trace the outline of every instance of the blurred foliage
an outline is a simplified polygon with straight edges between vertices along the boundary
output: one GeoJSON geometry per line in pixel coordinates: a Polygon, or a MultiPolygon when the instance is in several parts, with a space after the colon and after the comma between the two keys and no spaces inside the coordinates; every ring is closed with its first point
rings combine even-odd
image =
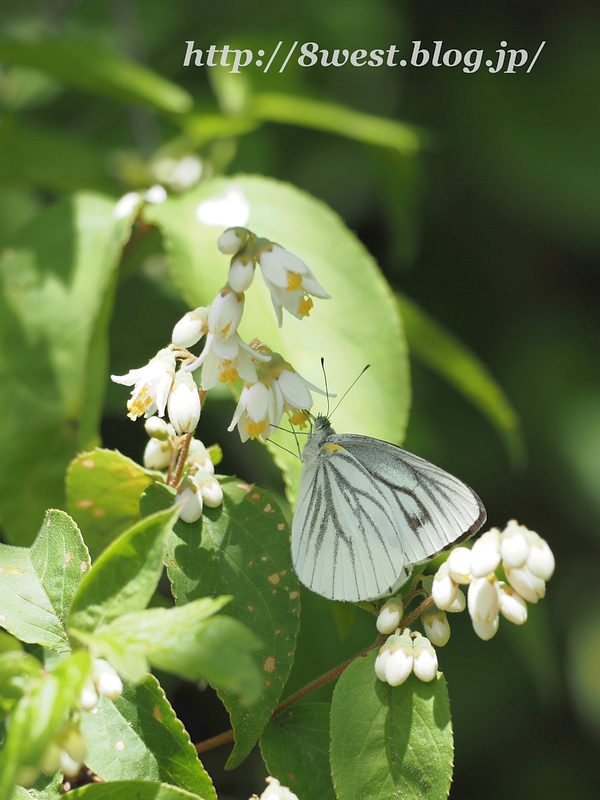
{"type": "MultiPolygon", "coordinates": [[[[449,363],[432,365],[423,351],[412,364],[413,403],[405,445],[475,484],[495,526],[515,517],[550,540],[558,564],[542,619],[485,644],[474,638],[466,620],[453,620],[453,639],[439,657],[450,688],[457,759],[451,796],[464,800],[594,798],[600,794],[600,766],[596,757],[600,727],[600,604],[586,589],[600,579],[600,272],[599,11],[585,0],[565,4],[510,0],[494,4],[356,0],[201,4],[186,0],[121,0],[80,3],[51,0],[4,0],[0,16],[0,241],[20,299],[26,293],[58,285],[51,277],[77,273],[77,248],[88,244],[67,193],[82,192],[80,204],[104,203],[89,191],[118,196],[154,183],[159,162],[194,152],[203,160],[203,178],[251,172],[289,182],[330,204],[375,256],[391,285],[436,321],[429,333],[450,330],[502,386],[505,437],[517,413],[527,448],[526,469],[516,473],[489,424],[441,378],[461,386],[449,363]],[[279,42],[313,41],[330,50],[396,46],[409,54],[412,40],[444,42],[444,47],[497,49],[500,39],[533,52],[542,40],[548,42],[531,74],[465,74],[458,68],[301,68],[290,63],[284,74],[249,66],[240,76],[182,64],[187,40],[204,49],[211,44],[270,50],[279,42]],[[71,212],[74,222],[70,241],[53,240],[54,218],[71,212]],[[19,238],[28,226],[40,233],[37,254],[19,254],[19,238]],[[14,254],[28,260],[27,274],[10,266],[14,254]]],[[[110,328],[111,371],[119,374],[153,356],[185,308],[166,271],[161,237],[155,232],[137,240],[136,230],[122,257],[110,328]]],[[[24,400],[16,417],[3,417],[5,448],[13,447],[14,430],[25,431],[29,414],[64,465],[78,448],[93,442],[92,424],[81,416],[82,375],[63,388],[49,384],[46,398],[28,392],[29,370],[48,371],[49,355],[35,346],[36,314],[27,317],[32,346],[9,360],[19,379],[12,389],[24,400]]],[[[288,693],[359,650],[372,639],[372,622],[359,610],[343,642],[329,603],[304,592],[302,626],[288,693]]],[[[108,310],[71,286],[64,298],[74,322],[70,335],[83,359],[106,358],[97,333],[106,331],[108,310]]],[[[125,422],[121,396],[111,386],[104,409],[103,442],[140,461],[144,433],[125,422]]],[[[202,694],[206,720],[185,718],[194,688],[173,686],[173,701],[196,742],[227,728],[212,694],[202,694]]],[[[259,447],[242,449],[233,435],[224,441],[225,463],[245,464],[244,478],[281,488],[277,474],[259,447]]],[[[32,516],[20,544],[32,541],[41,508],[62,502],[58,473],[51,498],[35,490],[38,477],[33,471],[27,492],[4,487],[32,516]]],[[[221,798],[246,798],[261,786],[263,766],[254,761],[246,770],[214,776],[221,798]]],[[[116,226],[111,263],[98,264],[98,281],[110,282],[129,220],[116,226]]],[[[220,430],[231,409],[225,399],[206,411],[207,431],[220,430]]],[[[9,310],[4,296],[0,329],[7,328],[0,368],[10,352],[9,310]]],[[[92,416],[97,416],[106,387],[92,386],[92,416]]],[[[204,762],[212,773],[226,758],[207,753],[204,762]]],[[[60,354],[66,343],[54,329],[53,352],[60,354]]],[[[323,687],[313,700],[330,701],[332,687],[323,687]]]]}

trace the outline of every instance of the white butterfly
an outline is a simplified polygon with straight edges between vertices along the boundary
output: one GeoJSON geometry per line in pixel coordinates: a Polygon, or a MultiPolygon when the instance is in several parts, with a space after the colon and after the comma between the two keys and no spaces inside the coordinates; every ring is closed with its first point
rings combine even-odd
{"type": "Polygon", "coordinates": [[[298,499],[292,525],[292,560],[300,581],[316,593],[334,600],[354,602],[373,599],[393,593],[407,580],[414,566],[475,533],[486,522],[486,511],[478,495],[463,482],[431,463],[397,446],[367,436],[334,433],[327,417],[317,415],[313,431],[302,453],[303,462],[298,499]]]}

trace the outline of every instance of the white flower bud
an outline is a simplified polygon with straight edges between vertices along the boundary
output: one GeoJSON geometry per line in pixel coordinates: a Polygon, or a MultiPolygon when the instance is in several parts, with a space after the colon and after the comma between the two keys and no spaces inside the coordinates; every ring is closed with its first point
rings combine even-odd
{"type": "Polygon", "coordinates": [[[471,556],[471,551],[465,547],[456,547],[450,553],[446,563],[448,564],[449,572],[454,581],[459,584],[468,584],[471,580],[470,566],[471,556]]]}
{"type": "Polygon", "coordinates": [[[211,304],[208,314],[208,324],[209,332],[223,340],[227,340],[231,336],[236,333],[243,314],[244,304],[244,298],[243,294],[238,294],[227,284],[217,295],[211,304]]]}
{"type": "Polygon", "coordinates": [[[299,800],[296,794],[291,791],[288,787],[281,785],[279,781],[275,778],[269,776],[265,779],[269,785],[257,800],[299,800]]]}
{"type": "Polygon", "coordinates": [[[178,517],[185,522],[192,523],[198,520],[202,515],[203,501],[201,493],[196,486],[192,487],[189,483],[177,491],[176,504],[181,505],[181,509],[178,517]]]}
{"type": "Polygon", "coordinates": [[[167,199],[167,193],[163,186],[159,184],[156,184],[148,189],[145,193],[145,200],[152,204],[160,204],[164,203],[167,199]]]}
{"type": "Polygon", "coordinates": [[[108,662],[103,659],[94,659],[92,674],[95,685],[99,694],[109,699],[114,700],[118,699],[121,695],[123,690],[123,684],[117,672],[108,662]]]}
{"type": "Polygon", "coordinates": [[[449,640],[451,633],[450,626],[444,612],[440,612],[435,614],[423,615],[423,626],[427,637],[431,643],[437,646],[444,646],[449,640]]]}
{"type": "Polygon", "coordinates": [[[482,577],[474,580],[469,587],[468,594],[468,607],[469,613],[473,621],[490,622],[499,615],[500,605],[498,587],[498,583],[496,579],[491,580],[487,577],[482,577]]]}
{"type": "Polygon", "coordinates": [[[194,463],[203,471],[210,474],[214,474],[214,466],[208,451],[202,442],[197,439],[192,439],[189,446],[187,459],[187,463],[191,464],[194,463]]]}
{"type": "Polygon", "coordinates": [[[205,505],[212,508],[215,508],[221,505],[223,501],[223,491],[221,486],[217,480],[209,473],[201,472],[194,475],[194,480],[198,487],[205,505]]]}
{"type": "Polygon", "coordinates": [[[385,665],[387,661],[391,656],[390,650],[383,645],[375,661],[375,672],[377,677],[383,682],[387,682],[385,674],[385,665]]]}
{"type": "Polygon", "coordinates": [[[198,389],[191,374],[181,370],[176,373],[174,382],[168,400],[168,412],[171,423],[178,434],[193,432],[197,427],[201,411],[200,399],[198,389]]]}
{"type": "Polygon", "coordinates": [[[545,540],[538,536],[536,541],[530,541],[530,546],[529,553],[527,557],[526,565],[532,574],[545,581],[549,580],[553,575],[555,567],[555,561],[553,553],[548,544],[545,540]]]}
{"type": "Polygon", "coordinates": [[[478,637],[485,641],[490,640],[497,632],[499,625],[499,618],[497,615],[491,622],[474,620],[472,622],[473,628],[478,637]]]}
{"type": "Polygon", "coordinates": [[[386,660],[384,670],[387,683],[392,686],[398,686],[405,682],[413,668],[412,640],[407,633],[397,637],[393,637],[394,643],[390,647],[391,656],[386,660]]]}
{"type": "Polygon", "coordinates": [[[136,192],[129,192],[120,198],[113,210],[113,216],[117,219],[122,219],[130,215],[138,205],[141,199],[139,194],[136,192]]]}
{"type": "Polygon", "coordinates": [[[444,562],[440,567],[434,577],[432,588],[432,596],[437,607],[441,610],[446,610],[451,606],[455,599],[459,590],[457,582],[451,577],[449,570],[448,563],[444,562]]]}
{"type": "Polygon", "coordinates": [[[151,438],[148,442],[145,449],[143,457],[143,463],[146,468],[160,470],[166,469],[169,465],[172,451],[169,442],[163,442],[155,438],[151,438]]]}
{"type": "Polygon", "coordinates": [[[169,430],[171,427],[164,419],[157,416],[151,416],[145,420],[145,429],[147,434],[151,437],[165,442],[169,437],[169,430]]]}
{"type": "Polygon", "coordinates": [[[471,550],[470,571],[473,578],[479,578],[494,572],[500,563],[501,558],[500,547],[500,535],[498,529],[493,529],[482,535],[474,544],[471,550]]]}
{"type": "MultiPolygon", "coordinates": [[[[80,694],[79,701],[81,708],[87,711],[91,711],[97,705],[98,699],[98,695],[95,684],[90,677],[85,683],[80,694]]],[[[48,771],[42,767],[46,773],[48,771]]],[[[56,771],[57,767],[54,771],[56,771]]]]}
{"type": "Polygon", "coordinates": [[[176,324],[172,333],[172,342],[176,347],[189,348],[198,342],[208,332],[208,309],[204,307],[197,307],[199,308],[185,314],[176,324]]]}
{"type": "Polygon", "coordinates": [[[249,255],[242,255],[232,259],[228,275],[228,282],[234,292],[241,293],[246,291],[252,283],[255,270],[255,262],[249,255]]]}
{"type": "Polygon", "coordinates": [[[245,245],[248,239],[248,231],[244,228],[229,228],[220,235],[217,241],[217,245],[221,253],[233,255],[239,252],[245,245]]]}
{"type": "Polygon", "coordinates": [[[429,682],[437,676],[438,666],[437,655],[429,640],[422,636],[418,635],[413,642],[413,670],[416,676],[421,680],[425,682],[429,682]]]}
{"type": "Polygon", "coordinates": [[[501,536],[501,541],[500,546],[502,559],[504,563],[505,567],[518,568],[522,567],[525,563],[529,552],[529,545],[525,533],[526,529],[519,525],[515,520],[511,520],[507,525],[501,536]]]}
{"type": "Polygon", "coordinates": [[[466,599],[465,595],[463,591],[459,589],[457,593],[456,597],[452,604],[447,608],[445,610],[450,613],[459,613],[465,610],[466,606],[466,599]]]}
{"type": "Polygon", "coordinates": [[[546,589],[544,580],[535,575],[526,567],[515,569],[505,568],[506,576],[512,587],[527,601],[531,603],[537,603],[539,599],[544,597],[546,589]]]}
{"type": "Polygon", "coordinates": [[[376,624],[377,630],[382,634],[390,634],[394,632],[399,625],[403,615],[403,605],[401,601],[395,598],[390,598],[380,609],[376,624]]]}
{"type": "Polygon", "coordinates": [[[500,610],[504,617],[515,624],[520,625],[526,622],[528,614],[527,605],[525,601],[517,591],[512,587],[503,582],[499,582],[499,588],[500,610]]]}

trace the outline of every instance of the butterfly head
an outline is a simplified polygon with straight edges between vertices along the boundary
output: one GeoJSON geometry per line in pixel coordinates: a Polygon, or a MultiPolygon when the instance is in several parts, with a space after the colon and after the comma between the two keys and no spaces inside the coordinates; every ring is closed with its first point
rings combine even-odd
{"type": "Polygon", "coordinates": [[[327,416],[320,414],[313,418],[313,430],[304,448],[302,455],[302,461],[310,460],[316,457],[329,436],[333,434],[334,432],[327,416]]]}

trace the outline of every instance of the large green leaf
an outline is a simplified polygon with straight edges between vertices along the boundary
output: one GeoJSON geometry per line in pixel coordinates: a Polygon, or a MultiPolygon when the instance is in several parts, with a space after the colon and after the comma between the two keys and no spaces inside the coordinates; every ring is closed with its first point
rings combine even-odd
{"type": "Polygon", "coordinates": [[[0,41],[0,58],[14,64],[33,67],[45,71],[71,85],[131,102],[142,102],[158,110],[179,114],[189,111],[193,104],[193,99],[185,90],[145,67],[115,52],[101,47],[94,40],[60,39],[49,39],[45,41],[33,42],[4,39],[0,41]]]}
{"type": "MultiPolygon", "coordinates": [[[[238,695],[223,691],[218,692],[230,714],[235,735],[235,747],[227,764],[234,767],[247,755],[258,739],[278,701],[291,669],[299,626],[300,600],[299,584],[291,565],[288,527],[281,511],[271,496],[262,489],[245,484],[233,477],[222,481],[224,496],[223,505],[217,509],[205,508],[203,518],[194,524],[177,521],[167,543],[167,570],[177,604],[181,606],[206,595],[231,595],[234,599],[223,610],[248,627],[264,645],[260,656],[263,675],[263,692],[260,704],[245,708],[238,695]]],[[[142,499],[141,510],[145,513],[170,504],[172,500],[171,489],[157,484],[148,488],[142,499]]]]}
{"type": "Polygon", "coordinates": [[[41,529],[31,548],[23,548],[0,544],[0,565],[2,576],[0,583],[0,625],[25,642],[36,643],[55,651],[67,652],[71,649],[66,630],[66,622],[71,602],[84,575],[90,567],[89,555],[75,522],[63,511],[51,510],[47,514],[41,529]]]}
{"type": "MultiPolygon", "coordinates": [[[[339,394],[347,388],[366,364],[373,366],[360,380],[336,413],[335,427],[342,432],[359,432],[397,443],[401,442],[404,435],[410,400],[410,389],[406,348],[399,313],[388,286],[371,257],[356,238],[327,206],[295,188],[267,178],[238,176],[209,181],[191,192],[145,211],[146,218],[161,227],[169,254],[172,274],[183,296],[191,307],[209,304],[226,281],[229,260],[218,252],[216,241],[225,226],[213,227],[199,223],[195,212],[201,202],[220,198],[226,190],[236,185],[242,190],[249,204],[250,214],[247,226],[259,235],[270,238],[303,259],[324,287],[333,296],[331,300],[316,300],[310,318],[299,321],[286,315],[282,328],[278,328],[268,291],[258,274],[248,292],[240,332],[247,341],[257,336],[283,354],[304,377],[318,385],[323,385],[320,358],[324,356],[330,390],[339,394]]],[[[287,472],[292,497],[296,494],[300,468],[298,458],[278,448],[274,454],[277,463],[287,472]]],[[[273,438],[288,448],[294,448],[294,441],[289,434],[279,432],[273,438]]],[[[325,404],[319,401],[318,407],[325,411],[325,404]]]]}
{"type": "Polygon", "coordinates": [[[30,543],[47,507],[63,505],[63,485],[65,468],[77,451],[96,443],[103,395],[108,370],[107,315],[112,299],[116,267],[124,243],[131,233],[132,215],[121,220],[114,216],[115,201],[97,194],[80,193],[53,206],[36,217],[19,235],[13,248],[5,250],[0,261],[0,417],[4,420],[0,432],[0,520],[6,535],[14,543],[30,543]]]}
{"type": "Polygon", "coordinates": [[[162,572],[167,535],[178,512],[168,508],[142,520],[120,536],[101,555],[81,583],[71,605],[68,623],[69,628],[78,638],[83,640],[101,626],[106,625],[123,614],[144,609],[154,593],[162,572]]]}
{"type": "Polygon", "coordinates": [[[97,556],[110,542],[139,520],[139,501],[143,492],[153,481],[158,474],[145,469],[119,452],[97,449],[91,452],[79,454],[69,466],[66,479],[67,507],[80,528],[93,558],[97,556]]]}
{"type": "Polygon", "coordinates": [[[394,688],[375,677],[374,664],[377,653],[373,651],[366,657],[357,659],[342,673],[334,691],[331,718],[331,763],[333,780],[338,800],[389,800],[394,797],[409,800],[446,800],[450,788],[453,762],[453,743],[447,687],[442,674],[429,683],[423,683],[413,675],[402,685],[394,688]]]}
{"type": "Polygon", "coordinates": [[[437,373],[478,408],[499,433],[510,455],[516,464],[521,464],[524,456],[524,446],[518,417],[508,398],[482,362],[456,338],[414,303],[405,297],[397,296],[410,351],[437,373]]]}
{"type": "Polygon", "coordinates": [[[154,783],[143,781],[124,780],[118,782],[90,784],[75,790],[69,793],[70,800],[206,800],[199,796],[167,784],[154,783]]]}
{"type": "Polygon", "coordinates": [[[261,643],[241,622],[224,615],[213,616],[231,599],[226,597],[198,599],[177,608],[155,608],[123,615],[96,632],[91,643],[94,650],[108,659],[123,678],[133,683],[139,683],[149,670],[149,663],[158,668],[191,681],[209,680],[213,687],[239,694],[242,702],[248,704],[256,703],[262,692],[262,677],[250,653],[261,649],[261,643]]]}
{"type": "Polygon", "coordinates": [[[91,769],[103,779],[111,782],[134,778],[167,782],[199,795],[205,800],[216,800],[216,794],[209,776],[204,769],[186,730],[175,714],[156,678],[149,675],[137,688],[125,685],[122,697],[115,702],[101,699],[95,713],[82,715],[82,729],[90,746],[86,762],[91,769]]]}
{"type": "Polygon", "coordinates": [[[275,777],[284,785],[290,787],[301,800],[316,798],[320,800],[336,800],[331,775],[329,755],[330,735],[330,704],[321,702],[302,702],[295,705],[271,721],[266,728],[260,741],[261,752],[269,773],[275,777]]]}

